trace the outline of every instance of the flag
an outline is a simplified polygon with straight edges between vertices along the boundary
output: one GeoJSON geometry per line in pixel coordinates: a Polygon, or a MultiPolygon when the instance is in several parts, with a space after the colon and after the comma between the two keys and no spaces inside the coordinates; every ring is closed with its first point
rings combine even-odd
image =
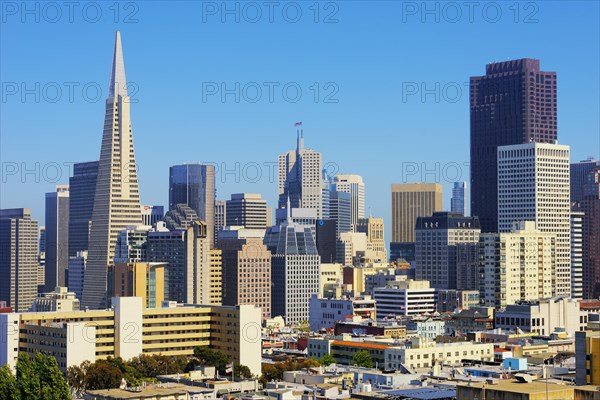
{"type": "Polygon", "coordinates": [[[233,363],[230,363],[226,365],[226,374],[232,373],[233,371],[233,363]]]}
{"type": "Polygon", "coordinates": [[[294,127],[302,126],[302,122],[296,122],[294,125],[294,127]]]}

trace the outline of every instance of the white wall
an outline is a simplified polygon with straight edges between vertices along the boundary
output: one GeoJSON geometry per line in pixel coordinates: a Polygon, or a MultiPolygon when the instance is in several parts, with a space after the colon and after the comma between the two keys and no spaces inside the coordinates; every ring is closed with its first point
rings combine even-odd
{"type": "Polygon", "coordinates": [[[5,314],[0,314],[0,365],[8,364],[14,374],[16,371],[16,363],[18,355],[19,341],[19,314],[13,313],[7,313],[5,314]]]}
{"type": "Polygon", "coordinates": [[[117,297],[113,299],[115,315],[115,357],[120,357],[125,360],[139,356],[142,352],[142,320],[143,306],[141,297],[117,297]]]}
{"type": "Polygon", "coordinates": [[[254,375],[260,376],[262,372],[261,370],[262,362],[262,343],[261,336],[262,330],[261,326],[262,322],[262,313],[261,308],[250,305],[239,305],[239,356],[240,364],[247,366],[254,375]]]}

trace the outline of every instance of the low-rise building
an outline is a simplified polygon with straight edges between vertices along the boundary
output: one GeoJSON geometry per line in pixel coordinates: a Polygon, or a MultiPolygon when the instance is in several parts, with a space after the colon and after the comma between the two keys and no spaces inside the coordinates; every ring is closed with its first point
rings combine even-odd
{"type": "Polygon", "coordinates": [[[0,336],[8,339],[0,343],[0,362],[14,369],[19,352],[31,354],[41,352],[55,357],[61,370],[65,372],[69,366],[78,365],[83,361],[93,361],[109,357],[128,359],[142,354],[191,355],[197,346],[208,346],[222,352],[234,362],[248,366],[253,374],[259,375],[261,371],[261,310],[251,305],[230,306],[180,305],[173,302],[164,302],[162,308],[144,308],[141,297],[113,297],[113,309],[103,310],[0,314],[0,336]]]}
{"type": "Polygon", "coordinates": [[[478,307],[466,310],[462,310],[456,313],[449,315],[446,324],[446,335],[457,336],[466,335],[473,332],[486,331],[494,328],[494,309],[487,307],[478,307]]]}
{"type": "Polygon", "coordinates": [[[357,316],[363,318],[370,319],[374,319],[376,311],[375,302],[370,296],[363,296],[345,299],[329,299],[319,298],[314,294],[309,301],[309,320],[310,330],[314,332],[318,331],[322,329],[332,328],[336,322],[345,320],[349,317],[357,316]]]}
{"type": "Polygon", "coordinates": [[[531,301],[524,301],[517,304],[509,305],[503,310],[497,311],[495,317],[495,327],[503,329],[513,329],[518,328],[523,331],[537,333],[543,335],[549,335],[554,332],[558,328],[564,328],[568,335],[572,336],[578,331],[582,331],[586,328],[588,311],[581,310],[578,300],[568,298],[564,296],[558,296],[546,299],[531,301]]]}
{"type": "Polygon", "coordinates": [[[403,339],[407,337],[407,326],[399,324],[395,321],[378,322],[374,320],[370,319],[365,320],[359,317],[358,317],[335,323],[334,332],[336,336],[344,334],[353,334],[379,336],[388,338],[403,339]]]}
{"type": "Polygon", "coordinates": [[[32,308],[32,312],[42,312],[65,311],[76,311],[80,309],[80,303],[74,292],[69,292],[66,287],[56,287],[55,291],[38,295],[34,301],[32,308]]]}
{"type": "Polygon", "coordinates": [[[419,315],[427,312],[431,313],[435,311],[436,305],[436,290],[430,287],[428,281],[422,281],[407,280],[391,282],[387,287],[375,288],[373,292],[373,296],[376,301],[377,311],[377,320],[391,317],[402,316],[419,315]]]}

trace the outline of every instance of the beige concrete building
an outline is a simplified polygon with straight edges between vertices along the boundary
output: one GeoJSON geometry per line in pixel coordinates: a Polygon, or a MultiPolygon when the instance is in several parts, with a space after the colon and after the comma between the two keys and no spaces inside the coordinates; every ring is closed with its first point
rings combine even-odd
{"type": "Polygon", "coordinates": [[[231,199],[226,201],[226,226],[241,226],[250,229],[267,229],[267,215],[268,209],[266,200],[262,199],[260,194],[241,193],[231,194],[231,199]]]}
{"type": "Polygon", "coordinates": [[[527,143],[522,145],[500,146],[497,151],[498,167],[498,232],[510,232],[513,228],[513,223],[517,221],[534,221],[538,230],[544,233],[550,233],[556,236],[556,263],[552,272],[552,283],[553,295],[570,295],[571,289],[571,231],[570,174],[570,148],[566,145],[543,143],[527,143]]]}
{"type": "Polygon", "coordinates": [[[76,311],[80,309],[80,302],[77,298],[75,292],[69,292],[66,287],[56,287],[54,291],[47,293],[38,295],[33,304],[31,311],[36,312],[70,311],[76,311]]]}
{"type": "Polygon", "coordinates": [[[259,308],[249,305],[231,307],[203,305],[181,305],[171,302],[164,302],[161,308],[144,308],[140,297],[121,297],[113,299],[114,309],[64,312],[22,313],[0,314],[0,335],[8,339],[0,343],[0,363],[7,364],[14,370],[19,350],[31,354],[41,352],[55,357],[61,370],[65,371],[70,365],[78,365],[83,361],[92,361],[110,357],[121,357],[126,360],[140,354],[191,355],[196,346],[209,346],[224,353],[231,361],[248,366],[253,374],[259,375],[261,371],[261,313],[259,308]]]}
{"type": "Polygon", "coordinates": [[[332,295],[338,292],[338,287],[342,286],[343,279],[342,268],[342,264],[335,263],[331,264],[325,263],[321,263],[319,269],[319,289],[318,298],[330,297],[332,295]]]}
{"type": "Polygon", "coordinates": [[[210,251],[210,305],[222,305],[222,251],[220,250],[214,249],[210,251]]]}
{"type": "Polygon", "coordinates": [[[271,317],[271,253],[263,243],[265,229],[248,229],[237,227],[229,227],[221,231],[219,237],[219,246],[222,252],[223,266],[223,305],[251,304],[261,308],[264,320],[271,317]]]}
{"type": "Polygon", "coordinates": [[[536,229],[536,224],[532,221],[515,222],[512,232],[492,233],[482,234],[480,238],[481,268],[483,273],[480,285],[481,298],[485,306],[492,307],[504,307],[522,300],[534,300],[552,297],[552,277],[556,262],[555,244],[556,240],[555,235],[548,233],[543,233],[536,229]]]}
{"type": "Polygon", "coordinates": [[[36,298],[38,283],[38,224],[36,220],[31,219],[30,208],[6,209],[0,210],[0,278],[0,301],[6,301],[7,305],[19,312],[28,311],[36,298]]]}
{"type": "Polygon", "coordinates": [[[137,175],[130,115],[131,102],[128,96],[120,33],[117,31],[107,99],[101,150],[100,155],[88,251],[88,262],[84,277],[82,305],[91,309],[105,308],[107,301],[107,276],[108,266],[113,264],[115,245],[118,233],[128,226],[140,225],[142,221],[140,203],[140,196],[137,175]]]}
{"type": "Polygon", "coordinates": [[[392,242],[415,242],[415,225],[417,217],[426,217],[431,216],[434,211],[442,211],[442,184],[418,183],[415,184],[392,184],[391,188],[392,220],[392,242]]]}
{"type": "Polygon", "coordinates": [[[356,226],[356,231],[364,233],[367,235],[367,242],[368,250],[373,251],[377,259],[387,260],[387,252],[384,233],[385,229],[384,224],[384,218],[379,218],[370,217],[366,218],[359,218],[358,222],[356,226]]]}
{"type": "Polygon", "coordinates": [[[351,226],[355,229],[359,222],[359,219],[365,218],[365,188],[363,180],[360,175],[352,174],[339,174],[333,177],[333,182],[330,184],[335,191],[349,193],[351,197],[351,226]]]}

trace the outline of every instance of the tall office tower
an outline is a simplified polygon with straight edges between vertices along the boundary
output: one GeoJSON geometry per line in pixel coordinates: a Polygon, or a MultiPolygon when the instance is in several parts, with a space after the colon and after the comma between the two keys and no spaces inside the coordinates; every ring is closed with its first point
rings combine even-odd
{"type": "Polygon", "coordinates": [[[362,177],[359,175],[351,175],[339,174],[335,176],[331,185],[332,191],[351,193],[351,222],[353,229],[357,224],[359,219],[365,217],[365,189],[362,177]]]}
{"type": "Polygon", "coordinates": [[[152,226],[157,222],[162,220],[164,216],[164,206],[153,206],[143,205],[141,207],[142,221],[142,225],[148,226],[152,226]]]}
{"type": "Polygon", "coordinates": [[[321,219],[317,221],[316,228],[316,242],[317,250],[322,262],[332,264],[336,262],[337,242],[337,221],[333,219],[321,219]]]}
{"type": "Polygon", "coordinates": [[[210,305],[222,305],[222,250],[214,249],[210,251],[210,305]]]}
{"type": "Polygon", "coordinates": [[[583,221],[585,217],[585,213],[580,211],[571,211],[571,229],[570,233],[571,235],[571,297],[577,299],[583,299],[583,221]]]}
{"type": "Polygon", "coordinates": [[[227,212],[226,221],[226,226],[241,226],[250,229],[266,229],[267,225],[267,205],[266,200],[262,199],[260,194],[255,194],[241,193],[239,194],[232,194],[230,200],[227,200],[226,205],[227,212]]]}
{"type": "Polygon", "coordinates": [[[83,291],[83,287],[85,271],[87,264],[87,259],[88,255],[87,251],[80,251],[74,256],[69,256],[68,278],[69,286],[68,284],[69,291],[74,292],[77,298],[81,300],[83,291]]]}
{"type": "Polygon", "coordinates": [[[15,312],[25,312],[29,310],[33,303],[37,294],[37,279],[38,239],[38,224],[36,220],[31,219],[30,209],[26,208],[19,209],[0,209],[0,301],[5,301],[8,307],[12,307],[15,312]]]}
{"type": "Polygon", "coordinates": [[[383,260],[387,260],[387,252],[384,234],[384,222],[383,218],[367,217],[369,218],[360,218],[356,226],[356,231],[365,233],[367,236],[367,242],[369,249],[377,254],[377,257],[383,260]]]}
{"type": "Polygon", "coordinates": [[[323,168],[322,175],[322,188],[321,193],[322,191],[322,219],[330,219],[330,206],[329,201],[330,203],[331,178],[327,175],[327,170],[323,168]]]}
{"type": "Polygon", "coordinates": [[[152,231],[148,233],[146,252],[148,262],[163,262],[167,263],[165,292],[168,293],[169,300],[191,304],[211,304],[211,271],[211,258],[210,239],[212,235],[204,221],[196,220],[188,228],[169,231],[152,231]]]}
{"type": "Polygon", "coordinates": [[[69,218],[69,185],[56,185],[56,191],[47,193],[45,197],[45,256],[44,293],[48,293],[54,291],[56,287],[66,287],[67,285],[68,252],[69,218]]]}
{"type": "Polygon", "coordinates": [[[110,79],[101,151],[98,167],[98,175],[94,201],[88,253],[88,263],[84,280],[82,306],[92,309],[104,308],[107,304],[107,276],[108,266],[112,264],[114,256],[114,247],[119,231],[128,226],[141,224],[140,197],[137,176],[130,116],[130,101],[127,90],[120,34],[117,31],[110,79]]]}
{"type": "Polygon", "coordinates": [[[509,232],[480,234],[480,254],[481,258],[480,269],[481,280],[480,285],[480,298],[485,306],[498,308],[515,303],[521,300],[532,300],[548,298],[553,295],[552,285],[556,256],[555,248],[556,238],[552,233],[544,233],[536,229],[535,222],[531,221],[522,221],[513,223],[513,227],[509,232]]]}
{"type": "MultiPolygon", "coordinates": [[[[429,217],[418,217],[415,230],[416,236],[415,254],[416,258],[416,280],[429,280],[432,287],[439,289],[464,289],[469,290],[473,288],[457,287],[457,272],[459,256],[457,248],[461,245],[477,246],[479,242],[480,230],[478,217],[464,217],[461,213],[441,212],[435,212],[429,217]]],[[[470,264],[465,262],[470,258],[461,257],[461,278],[472,275],[473,271],[478,271],[479,267],[478,258],[472,259],[470,264]]]]}
{"type": "Polygon", "coordinates": [[[303,132],[299,130],[297,133],[297,145],[296,150],[292,150],[278,156],[278,182],[279,208],[285,208],[288,197],[292,208],[308,208],[315,209],[317,213],[317,218],[322,218],[322,195],[322,157],[321,153],[313,150],[304,148],[304,143],[303,132]]]}
{"type": "Polygon", "coordinates": [[[318,254],[313,231],[315,225],[309,226],[292,222],[291,207],[288,207],[288,215],[286,221],[279,225],[271,227],[267,230],[264,241],[267,248],[271,253],[272,299],[271,315],[275,316],[282,315],[287,324],[297,324],[303,321],[307,321],[309,317],[309,300],[312,295],[319,293],[319,274],[320,258],[318,254]]]}
{"type": "Polygon", "coordinates": [[[486,64],[486,75],[470,77],[470,121],[471,215],[479,216],[483,232],[498,232],[497,160],[496,155],[498,146],[528,143],[530,142],[553,143],[557,140],[557,86],[556,73],[540,71],[540,61],[533,59],[521,59],[511,61],[486,64]]]}
{"type": "Polygon", "coordinates": [[[570,174],[571,196],[571,202],[578,202],[582,200],[584,196],[584,187],[587,181],[588,175],[595,168],[600,166],[600,161],[591,157],[587,159],[579,162],[570,164],[570,174]]]}
{"type": "Polygon", "coordinates": [[[223,305],[252,304],[261,308],[264,319],[271,317],[271,253],[263,243],[265,233],[265,229],[248,229],[237,227],[229,227],[222,231],[219,240],[222,251],[223,273],[223,305]]]}
{"type": "Polygon", "coordinates": [[[211,239],[211,247],[214,247],[215,205],[215,167],[211,165],[191,164],[183,164],[170,167],[169,183],[169,210],[171,211],[181,204],[185,204],[195,211],[199,218],[205,222],[209,228],[209,235],[211,239]]]}
{"type": "Polygon", "coordinates": [[[466,182],[454,182],[451,201],[451,212],[460,213],[465,216],[467,216],[466,200],[467,184],[466,182]]]}
{"type": "Polygon", "coordinates": [[[415,226],[417,217],[427,217],[432,216],[433,212],[442,211],[442,184],[417,183],[415,184],[392,184],[392,194],[391,198],[392,204],[392,242],[415,242],[415,226]]]}
{"type": "Polygon", "coordinates": [[[583,230],[582,241],[583,286],[583,298],[598,298],[600,295],[600,166],[597,166],[588,173],[586,181],[583,187],[583,197],[577,206],[577,210],[584,213],[582,229],[583,230]]]}
{"type": "Polygon", "coordinates": [[[218,233],[226,224],[226,200],[215,200],[215,216],[214,237],[215,245],[218,249],[218,233]]]}
{"type": "Polygon", "coordinates": [[[37,268],[38,266],[37,281],[37,293],[43,293],[45,288],[45,263],[46,235],[45,227],[41,226],[39,229],[38,254],[38,261],[37,268]]]}
{"type": "Polygon", "coordinates": [[[498,147],[498,202],[498,232],[507,232],[511,230],[515,221],[534,221],[538,230],[543,233],[552,233],[556,235],[556,269],[553,273],[552,287],[556,290],[554,295],[569,295],[571,290],[570,249],[570,217],[569,146],[534,142],[525,144],[498,147]]]}
{"type": "Polygon", "coordinates": [[[96,187],[98,171],[98,161],[91,162],[75,163],[73,167],[73,176],[69,178],[69,232],[68,236],[69,250],[68,256],[76,256],[78,252],[88,250],[89,239],[96,187]]]}
{"type": "Polygon", "coordinates": [[[343,192],[331,191],[330,194],[330,218],[336,221],[336,232],[337,238],[342,233],[352,231],[352,212],[351,203],[352,201],[350,193],[343,192]]]}

